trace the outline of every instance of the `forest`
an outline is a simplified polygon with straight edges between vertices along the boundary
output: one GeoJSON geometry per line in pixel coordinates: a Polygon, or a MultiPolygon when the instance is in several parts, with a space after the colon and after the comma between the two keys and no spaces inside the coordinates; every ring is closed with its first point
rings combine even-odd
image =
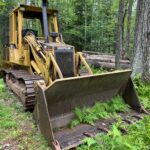
{"type": "MultiPolygon", "coordinates": [[[[83,133],[86,137],[76,149],[79,150],[134,150],[149,150],[150,146],[150,0],[48,0],[48,7],[55,10],[58,10],[58,25],[59,31],[62,35],[64,43],[74,46],[77,53],[83,52],[83,61],[87,61],[89,63],[94,76],[112,73],[112,80],[106,77],[107,81],[97,81],[96,86],[92,88],[95,89],[99,86],[98,83],[102,83],[102,86],[109,84],[107,87],[100,88],[100,90],[108,90],[108,93],[104,92],[104,97],[110,94],[114,95],[110,99],[111,101],[95,102],[93,106],[89,108],[85,105],[82,110],[78,105],[73,109],[74,117],[68,126],[69,130],[77,127],[83,124],[89,126],[93,129],[96,126],[95,121],[102,120],[109,120],[111,125],[108,130],[107,121],[102,123],[102,125],[107,127],[99,127],[98,130],[103,131],[102,134],[98,134],[94,136],[88,133],[83,133]],[[125,77],[125,73],[120,76],[117,73],[126,71],[123,69],[132,69],[131,80],[130,79],[130,74],[126,85],[124,81],[125,77]],[[132,110],[131,107],[139,107],[140,111],[138,113],[132,110]],[[117,89],[116,95],[111,94],[116,90],[117,89]],[[124,115],[128,114],[126,119],[124,115]],[[123,101],[126,97],[128,100],[123,101]]],[[[29,111],[25,112],[22,105],[12,93],[8,89],[4,84],[6,81],[7,86],[16,82],[13,76],[14,82],[7,83],[6,80],[12,78],[7,76],[4,80],[0,79],[0,149],[14,149],[18,150],[29,149],[47,150],[50,149],[47,142],[37,130],[36,122],[29,111]]],[[[8,65],[4,64],[5,51],[10,45],[10,17],[10,12],[16,7],[22,4],[41,7],[43,1],[39,0],[0,0],[0,70],[8,65]]],[[[29,19],[21,25],[26,28],[35,29],[42,35],[41,25],[36,19],[32,21],[29,19]]],[[[51,76],[52,66],[46,64],[48,61],[44,61],[47,66],[51,67],[48,71],[50,77],[58,79],[57,68],[51,76]]],[[[40,83],[45,91],[55,83],[55,79],[45,86],[42,81],[40,83]]],[[[54,146],[56,150],[61,150],[59,145],[56,140],[54,146]]],[[[46,58],[47,56],[52,57],[51,55],[43,55],[46,53],[40,53],[39,56],[46,58]]],[[[78,98],[86,96],[87,92],[84,91],[85,95],[79,94],[78,98]]],[[[76,91],[80,92],[80,89],[68,88],[68,91],[72,89],[76,91]]],[[[37,69],[36,71],[40,76],[43,72],[37,69]]],[[[63,103],[57,104],[58,108],[63,107],[63,103]]],[[[30,58],[31,66],[35,57],[30,58]]],[[[34,113],[38,112],[38,102],[34,113]]],[[[83,86],[79,84],[83,89],[85,84],[90,87],[89,85],[83,82],[83,86]]],[[[37,87],[36,82],[33,87],[39,90],[37,87]]],[[[31,45],[29,44],[30,49],[33,54],[31,45]]],[[[65,113],[66,108],[61,108],[65,113]]],[[[86,66],[80,66],[84,70],[86,66]]],[[[17,23],[19,31],[19,20],[17,23]]],[[[78,94],[75,91],[73,96],[78,94]]],[[[60,92],[58,95],[65,94],[60,92]]],[[[34,91],[37,95],[40,93],[34,91]]],[[[51,64],[56,61],[54,59],[51,64]]],[[[93,94],[93,98],[97,94],[93,94]]],[[[60,78],[60,81],[65,79],[60,78]]],[[[18,83],[23,83],[18,80],[18,83]]],[[[18,12],[18,19],[19,17],[19,10],[18,12]]],[[[18,42],[19,37],[17,33],[18,42]]],[[[27,38],[26,43],[29,42],[27,38]]],[[[74,85],[78,83],[73,83],[74,85]]]]}
{"type": "MultiPolygon", "coordinates": [[[[63,36],[65,42],[69,44],[74,45],[77,51],[84,51],[82,50],[91,51],[95,51],[103,53],[110,53],[116,55],[116,67],[119,67],[119,59],[124,57],[129,59],[132,63],[133,72],[133,76],[139,73],[143,74],[143,78],[145,81],[149,81],[150,67],[150,60],[149,37],[149,22],[150,24],[149,15],[149,1],[147,0],[143,1],[139,0],[84,0],[81,1],[77,0],[49,0],[49,7],[52,8],[60,10],[58,16],[59,18],[59,29],[63,36]]],[[[0,31],[0,44],[1,50],[8,42],[8,36],[9,32],[8,25],[8,17],[10,10],[16,6],[20,3],[32,4],[33,5],[41,6],[41,0],[32,1],[28,0],[24,1],[16,0],[0,0],[0,22],[1,26],[0,31]]]]}

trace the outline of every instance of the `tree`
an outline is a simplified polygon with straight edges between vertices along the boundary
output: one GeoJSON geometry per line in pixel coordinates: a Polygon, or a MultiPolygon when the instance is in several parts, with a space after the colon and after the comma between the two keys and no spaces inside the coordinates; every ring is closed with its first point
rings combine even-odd
{"type": "Polygon", "coordinates": [[[143,16],[143,41],[142,39],[143,50],[142,48],[143,57],[142,61],[143,67],[142,77],[143,81],[148,82],[146,83],[150,83],[150,2],[149,0],[145,0],[143,1],[145,10],[143,16]]]}
{"type": "Polygon", "coordinates": [[[132,12],[133,1],[134,2],[133,0],[129,0],[128,8],[127,15],[127,25],[126,38],[126,47],[125,45],[126,52],[128,52],[129,54],[130,48],[130,44],[131,30],[131,26],[132,12]]]}
{"type": "Polygon", "coordinates": [[[118,68],[120,67],[120,59],[122,55],[123,51],[123,46],[124,30],[124,26],[125,10],[125,0],[120,0],[118,14],[118,21],[116,27],[116,59],[115,63],[117,69],[118,68]]]}
{"type": "Polygon", "coordinates": [[[144,0],[138,0],[136,14],[135,33],[135,37],[134,48],[135,46],[134,54],[135,56],[133,60],[133,66],[132,64],[133,71],[132,76],[136,76],[134,75],[141,73],[143,71],[142,68],[142,34],[143,22],[142,24],[143,20],[143,16],[142,14],[144,10],[143,11],[144,7],[143,9],[143,3],[142,1],[144,0]]]}
{"type": "Polygon", "coordinates": [[[139,73],[142,73],[142,77],[144,81],[149,82],[150,82],[150,1],[148,0],[138,0],[137,7],[136,23],[135,38],[135,56],[133,62],[133,72],[132,76],[134,76],[139,73]]]}

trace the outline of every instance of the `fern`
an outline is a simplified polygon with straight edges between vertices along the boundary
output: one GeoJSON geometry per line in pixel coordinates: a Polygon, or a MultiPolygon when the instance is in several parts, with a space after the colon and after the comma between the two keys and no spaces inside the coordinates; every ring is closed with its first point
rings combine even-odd
{"type": "Polygon", "coordinates": [[[94,68],[92,65],[91,67],[94,74],[98,74],[107,73],[108,71],[102,67],[100,68],[94,68]]]}
{"type": "Polygon", "coordinates": [[[75,116],[75,121],[74,119],[71,123],[71,127],[73,127],[81,123],[85,123],[89,124],[94,125],[94,121],[98,120],[99,119],[104,119],[109,118],[113,116],[117,116],[117,112],[125,112],[130,110],[128,106],[128,105],[125,104],[120,96],[117,96],[113,98],[109,101],[105,103],[103,102],[104,103],[97,102],[93,107],[89,108],[83,108],[81,111],[81,109],[77,107],[74,112],[75,116]]]}
{"type": "Polygon", "coordinates": [[[124,103],[123,99],[119,96],[114,97],[116,98],[112,98],[112,99],[109,103],[108,105],[111,107],[108,107],[108,111],[113,112],[126,112],[130,110],[128,105],[124,103]]]}
{"type": "Polygon", "coordinates": [[[103,150],[143,150],[149,150],[150,142],[150,116],[146,116],[143,120],[141,120],[134,124],[130,125],[126,125],[126,127],[125,127],[128,131],[129,134],[123,135],[120,131],[119,129],[122,125],[122,120],[119,118],[117,122],[113,124],[108,134],[97,134],[95,138],[87,138],[84,140],[84,144],[78,147],[77,150],[89,150],[87,149],[94,150],[98,150],[96,149],[103,150]]]}
{"type": "MultiPolygon", "coordinates": [[[[88,150],[86,149],[95,150],[145,150],[149,150],[150,148],[150,116],[145,116],[144,119],[137,122],[131,125],[129,125],[123,124],[123,122],[121,118],[116,112],[125,111],[129,111],[130,110],[128,106],[129,105],[124,104],[123,100],[119,97],[117,96],[107,103],[96,103],[93,107],[92,112],[96,114],[99,118],[103,117],[107,114],[110,118],[113,113],[113,117],[117,118],[117,121],[113,124],[112,125],[108,134],[98,134],[95,138],[91,138],[84,140],[84,144],[78,147],[77,150],[88,150]],[[126,129],[128,134],[124,135],[120,132],[119,128],[124,128],[126,129]]],[[[150,85],[146,85],[141,82],[140,76],[137,76],[135,80],[134,79],[136,89],[137,89],[139,95],[141,100],[145,107],[150,109],[150,85]]]]}
{"type": "Polygon", "coordinates": [[[79,110],[78,106],[76,109],[75,107],[75,114],[79,120],[81,123],[84,117],[84,114],[82,112],[80,108],[79,110]]]}
{"type": "Polygon", "coordinates": [[[77,119],[75,119],[71,122],[70,127],[71,128],[72,128],[80,124],[80,121],[77,119]]]}
{"type": "Polygon", "coordinates": [[[141,79],[141,75],[137,75],[134,79],[134,84],[139,96],[141,102],[144,106],[145,108],[150,109],[150,85],[144,84],[141,79]]]}

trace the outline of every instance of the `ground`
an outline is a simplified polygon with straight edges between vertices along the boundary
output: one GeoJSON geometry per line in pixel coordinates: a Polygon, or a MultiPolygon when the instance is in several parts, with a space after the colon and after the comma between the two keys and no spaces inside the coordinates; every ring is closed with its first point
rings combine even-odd
{"type": "Polygon", "coordinates": [[[23,108],[21,104],[15,96],[7,89],[5,87],[2,80],[0,80],[0,150],[49,150],[47,142],[46,142],[37,129],[31,113],[29,112],[24,112],[23,108]]]}
{"type": "MultiPolygon", "coordinates": [[[[21,104],[18,100],[4,85],[2,80],[0,80],[0,150],[50,150],[47,143],[42,136],[39,131],[38,131],[31,113],[29,112],[25,112],[21,104]]],[[[111,149],[118,150],[129,150],[127,149],[134,150],[150,150],[150,116],[145,116],[143,120],[126,127],[128,134],[124,136],[118,129],[118,127],[122,126],[122,121],[120,120],[115,124],[113,124],[111,129],[109,133],[104,135],[99,135],[95,138],[88,138],[84,140],[84,144],[76,148],[79,150],[102,150],[100,149],[107,150],[111,149]]],[[[134,80],[136,89],[137,89],[141,102],[147,110],[150,110],[150,85],[145,85],[140,81],[139,77],[134,80]]]]}

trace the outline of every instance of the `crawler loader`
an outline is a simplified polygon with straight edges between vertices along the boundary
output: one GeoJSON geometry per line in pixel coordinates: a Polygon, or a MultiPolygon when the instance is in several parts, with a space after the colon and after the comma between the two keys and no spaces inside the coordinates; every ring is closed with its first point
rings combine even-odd
{"type": "Polygon", "coordinates": [[[127,70],[108,73],[104,73],[99,75],[94,75],[90,67],[87,63],[81,52],[76,52],[74,46],[66,44],[63,40],[63,38],[59,30],[57,21],[58,11],[53,9],[48,9],[48,4],[47,0],[42,0],[42,7],[38,7],[21,4],[10,13],[9,18],[9,45],[5,50],[4,66],[1,71],[1,75],[9,89],[12,90],[21,101],[26,110],[33,110],[34,117],[41,132],[53,149],[59,145],[61,149],[71,149],[81,144],[83,140],[87,135],[86,132],[99,133],[98,127],[98,123],[93,126],[82,124],[72,129],[68,127],[69,123],[75,117],[73,112],[76,106],[80,107],[80,108],[93,106],[96,101],[104,102],[119,94],[130,107],[137,112],[141,112],[143,108],[140,103],[130,76],[131,74],[131,70],[127,70]],[[38,28],[36,29],[34,24],[38,24],[38,28]]]}

